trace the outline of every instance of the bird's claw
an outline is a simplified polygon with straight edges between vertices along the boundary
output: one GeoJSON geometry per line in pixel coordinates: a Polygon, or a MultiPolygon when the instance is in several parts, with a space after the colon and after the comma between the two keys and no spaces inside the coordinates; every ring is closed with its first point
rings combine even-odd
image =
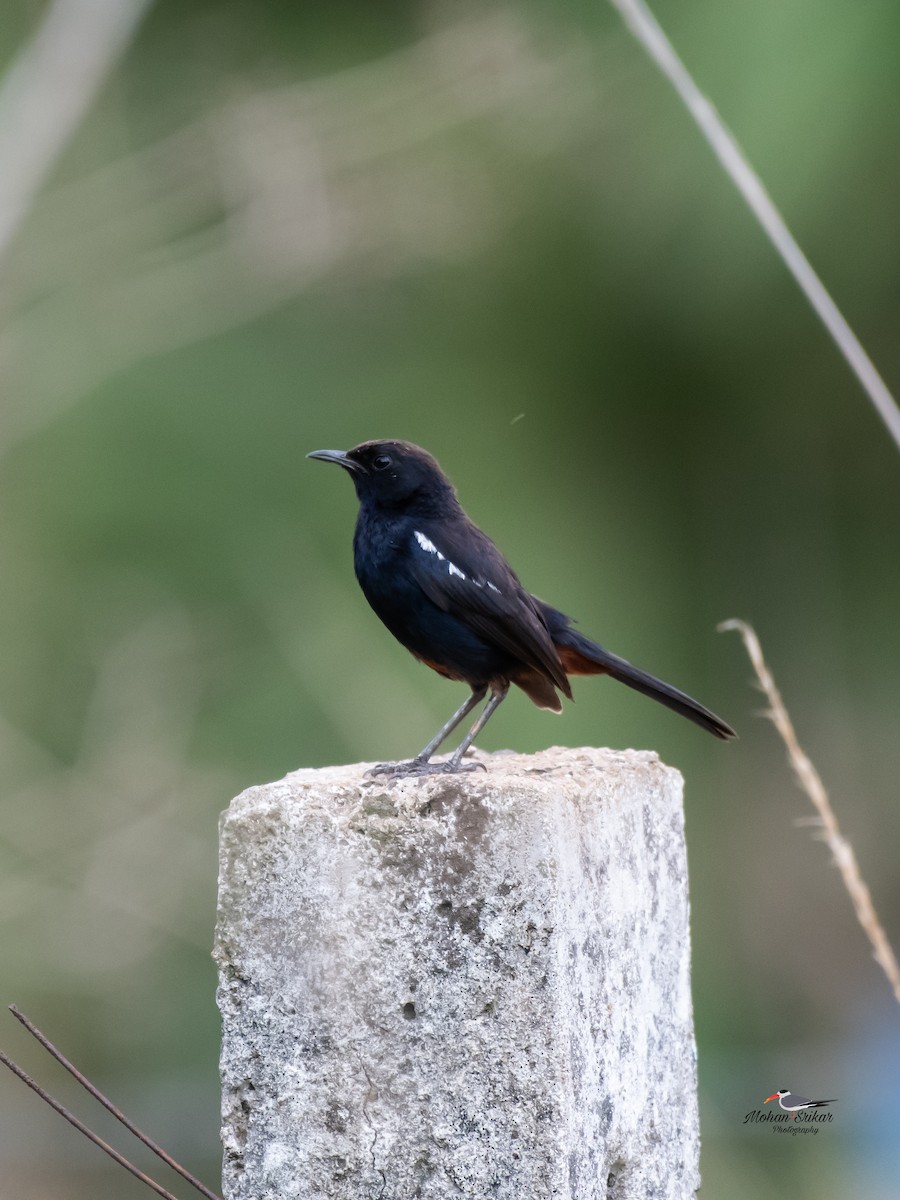
{"type": "Polygon", "coordinates": [[[479,761],[455,762],[452,758],[442,762],[433,762],[414,759],[409,761],[379,764],[365,772],[368,777],[385,776],[391,778],[418,777],[437,774],[453,774],[487,769],[485,764],[479,761]]]}

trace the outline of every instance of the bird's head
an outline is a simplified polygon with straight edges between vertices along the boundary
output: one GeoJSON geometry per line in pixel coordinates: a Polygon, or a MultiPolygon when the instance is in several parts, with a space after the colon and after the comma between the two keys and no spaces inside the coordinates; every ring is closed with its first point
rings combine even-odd
{"type": "Polygon", "coordinates": [[[322,450],[309,453],[307,457],[335,463],[347,470],[351,477],[361,503],[367,503],[383,509],[426,511],[433,505],[455,497],[454,489],[436,461],[427,451],[411,443],[397,440],[379,440],[361,443],[348,451],[322,450]]]}
{"type": "Polygon", "coordinates": [[[782,1097],[786,1096],[790,1094],[789,1089],[782,1089],[774,1093],[763,1102],[768,1103],[772,1100],[778,1099],[782,1097]]]}

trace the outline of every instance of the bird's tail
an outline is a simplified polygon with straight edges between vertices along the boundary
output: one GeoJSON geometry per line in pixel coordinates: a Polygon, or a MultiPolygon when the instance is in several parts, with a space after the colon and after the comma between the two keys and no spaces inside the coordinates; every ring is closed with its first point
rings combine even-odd
{"type": "Polygon", "coordinates": [[[735,731],[717,715],[683,692],[629,663],[573,629],[567,616],[545,603],[539,602],[547,626],[567,675],[608,674],[629,687],[655,700],[697,724],[719,738],[726,740],[736,736],[735,731]]]}

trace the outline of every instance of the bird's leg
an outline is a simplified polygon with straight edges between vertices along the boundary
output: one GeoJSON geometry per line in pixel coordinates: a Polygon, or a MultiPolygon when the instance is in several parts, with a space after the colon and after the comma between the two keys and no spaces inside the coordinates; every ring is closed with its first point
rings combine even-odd
{"type": "Polygon", "coordinates": [[[475,763],[462,765],[461,761],[464,755],[508,693],[509,683],[500,686],[493,686],[491,697],[484,709],[450,759],[444,766],[445,771],[451,772],[481,768],[485,769],[483,763],[475,763]]]}
{"type": "Polygon", "coordinates": [[[473,690],[468,698],[419,753],[413,761],[417,763],[426,763],[440,746],[453,731],[477,705],[484,697],[487,690],[484,686],[473,690]]]}
{"type": "MultiPolygon", "coordinates": [[[[369,770],[367,774],[372,776],[382,774],[398,776],[417,774],[446,770],[450,764],[429,765],[430,758],[452,732],[481,701],[487,692],[487,687],[474,688],[465,701],[415,758],[408,762],[381,764],[369,770]]],[[[465,743],[466,748],[471,742],[471,736],[465,743]]]]}

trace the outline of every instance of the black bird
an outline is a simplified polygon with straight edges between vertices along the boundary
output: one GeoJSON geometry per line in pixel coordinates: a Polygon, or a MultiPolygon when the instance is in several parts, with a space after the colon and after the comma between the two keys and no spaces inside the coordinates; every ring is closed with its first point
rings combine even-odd
{"type": "Polygon", "coordinates": [[[338,464],[350,473],[360,504],[354,539],[354,563],[357,579],[370,605],[392,634],[418,659],[446,678],[467,682],[472,694],[412,761],[377,766],[372,773],[399,775],[472,770],[483,764],[462,762],[464,754],[507,694],[510,684],[518,685],[538,707],[561,712],[560,694],[572,699],[569,675],[606,674],[667,706],[723,740],[736,736],[728,724],[686,694],[637,668],[577,632],[566,615],[527,592],[494,543],[468,518],[436,460],[422,448],[401,440],[367,441],[348,451],[320,450],[306,456],[338,464]],[[487,705],[449,760],[438,765],[429,761],[440,745],[490,691],[487,705]]]}

